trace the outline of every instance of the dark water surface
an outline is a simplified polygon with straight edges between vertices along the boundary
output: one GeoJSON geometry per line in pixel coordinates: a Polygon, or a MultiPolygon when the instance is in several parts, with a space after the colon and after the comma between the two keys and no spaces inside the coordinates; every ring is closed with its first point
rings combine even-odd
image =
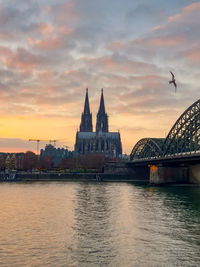
{"type": "Polygon", "coordinates": [[[39,267],[86,266],[200,266],[200,187],[150,187],[125,183],[83,183],[63,182],[21,184],[13,183],[0,183],[0,267],[33,266],[39,267]]]}

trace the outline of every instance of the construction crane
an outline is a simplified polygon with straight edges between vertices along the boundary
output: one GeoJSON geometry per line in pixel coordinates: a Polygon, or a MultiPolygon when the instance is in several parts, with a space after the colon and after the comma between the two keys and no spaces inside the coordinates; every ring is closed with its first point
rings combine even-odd
{"type": "Polygon", "coordinates": [[[64,140],[68,140],[66,139],[57,139],[57,140],[55,139],[51,140],[53,139],[48,140],[42,139],[29,139],[29,141],[33,141],[37,142],[37,155],[39,155],[39,145],[41,141],[45,141],[43,142],[47,141],[51,144],[52,142],[54,146],[56,146],[56,142],[59,141],[64,140]]]}
{"type": "Polygon", "coordinates": [[[60,139],[54,140],[56,139],[50,139],[52,140],[48,140],[51,145],[52,142],[54,146],[56,146],[56,142],[61,141],[68,140],[66,139],[60,139]]]}
{"type": "Polygon", "coordinates": [[[55,140],[49,140],[50,144],[53,143],[54,146],[56,146],[56,142],[67,140],[69,139],[55,139],[57,140],[53,139],[55,140]]]}
{"type": "Polygon", "coordinates": [[[33,141],[37,142],[37,155],[39,155],[39,145],[40,141],[43,141],[39,139],[29,139],[29,141],[33,141]]]}
{"type": "Polygon", "coordinates": [[[49,140],[50,145],[52,142],[54,146],[56,146],[56,142],[59,140],[49,140]]]}

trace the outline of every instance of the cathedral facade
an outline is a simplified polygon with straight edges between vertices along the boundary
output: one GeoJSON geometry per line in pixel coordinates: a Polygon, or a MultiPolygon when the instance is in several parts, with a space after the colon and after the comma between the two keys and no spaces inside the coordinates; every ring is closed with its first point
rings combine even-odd
{"type": "Polygon", "coordinates": [[[81,117],[80,131],[77,131],[76,136],[75,151],[80,155],[91,153],[104,153],[108,157],[118,157],[122,152],[122,148],[120,134],[119,132],[109,132],[108,121],[108,116],[105,110],[103,90],[102,88],[101,92],[101,96],[99,109],[97,114],[96,125],[96,130],[97,131],[93,132],[92,117],[92,113],[90,113],[89,100],[88,93],[88,89],[86,89],[86,94],[85,99],[84,110],[81,117]]]}

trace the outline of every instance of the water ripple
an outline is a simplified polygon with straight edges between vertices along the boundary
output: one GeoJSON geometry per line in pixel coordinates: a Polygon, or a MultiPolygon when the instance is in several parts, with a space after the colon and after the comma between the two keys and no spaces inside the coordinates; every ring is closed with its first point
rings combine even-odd
{"type": "Polygon", "coordinates": [[[68,183],[61,182],[55,183],[0,184],[0,267],[32,266],[43,267],[85,266],[90,267],[103,266],[200,266],[200,188],[175,187],[163,188],[154,188],[132,184],[112,183],[68,183]]]}

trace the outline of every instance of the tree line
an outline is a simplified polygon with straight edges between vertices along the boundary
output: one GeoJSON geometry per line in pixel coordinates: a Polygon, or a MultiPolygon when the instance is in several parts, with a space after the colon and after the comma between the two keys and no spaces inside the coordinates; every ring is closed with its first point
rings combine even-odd
{"type": "Polygon", "coordinates": [[[90,170],[98,171],[98,172],[103,170],[106,162],[105,155],[102,153],[93,154],[89,154],[77,156],[73,158],[64,158],[56,165],[58,166],[53,166],[53,162],[52,157],[48,156],[37,156],[33,151],[28,151],[25,153],[8,153],[10,154],[2,153],[0,156],[0,170],[9,169],[26,170],[24,171],[33,170],[51,170],[55,169],[60,170],[70,170],[68,171],[77,170],[81,170],[85,171],[90,170]]]}

